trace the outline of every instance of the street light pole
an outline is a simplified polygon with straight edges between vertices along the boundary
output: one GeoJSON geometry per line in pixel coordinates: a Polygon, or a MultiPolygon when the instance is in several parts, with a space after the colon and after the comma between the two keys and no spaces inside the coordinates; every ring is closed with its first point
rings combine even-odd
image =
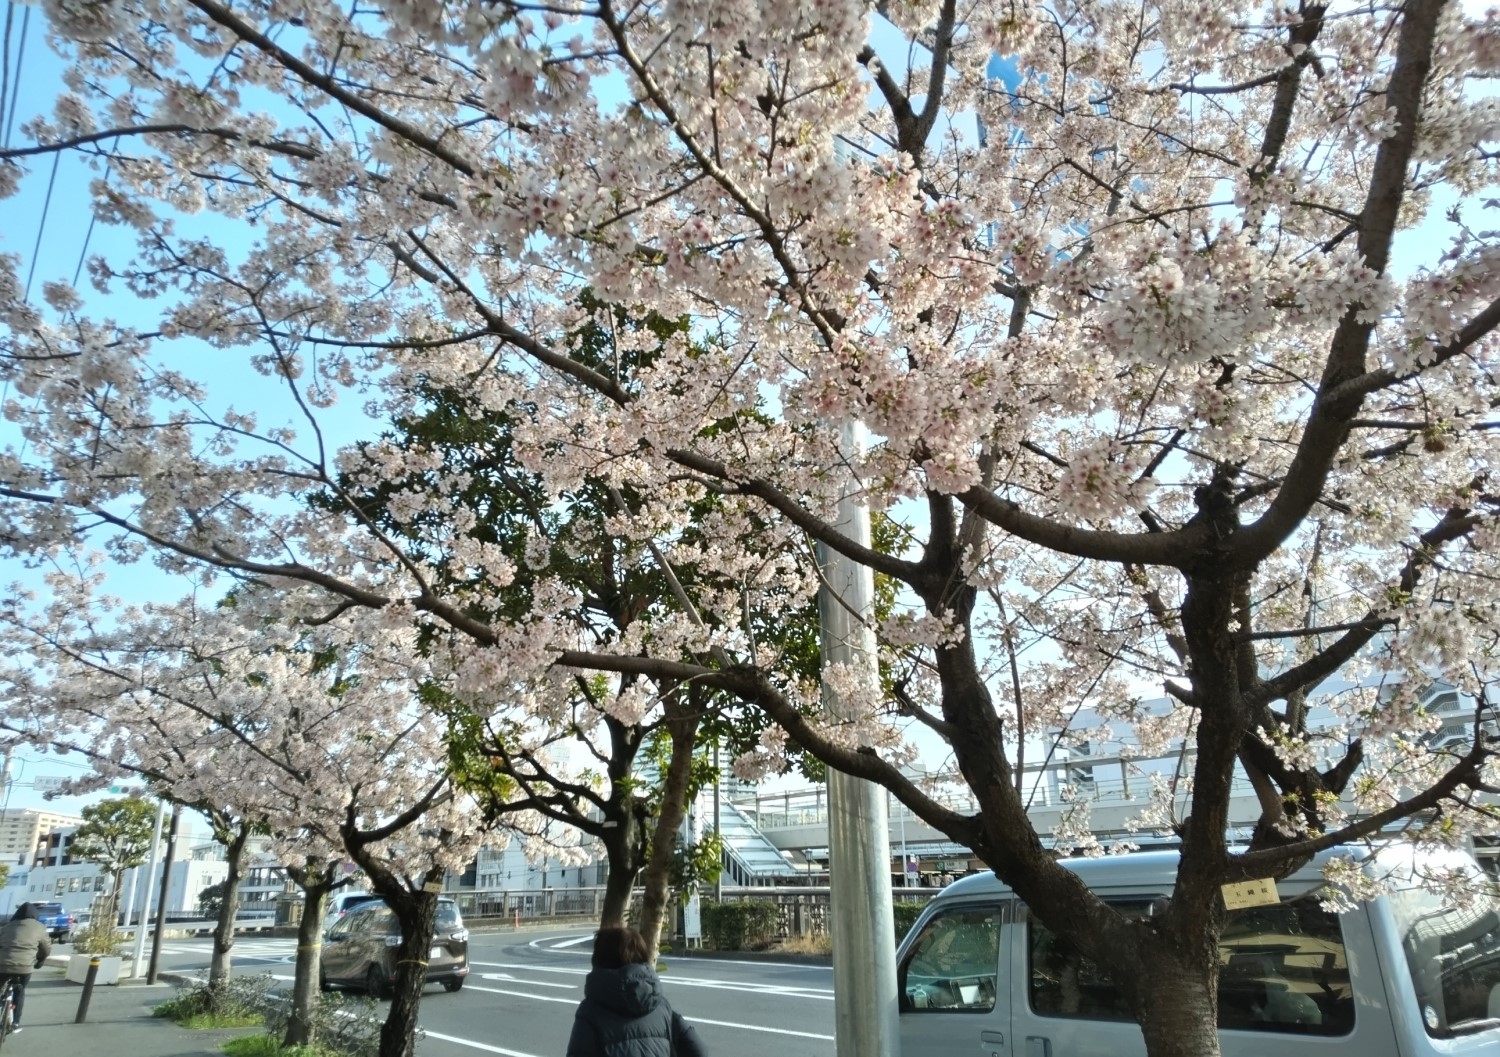
{"type": "Polygon", "coordinates": [[[147,984],[154,984],[157,979],[161,945],[168,910],[171,875],[174,862],[182,808],[180,803],[174,803],[168,832],[167,845],[161,873],[161,885],[158,897],[156,916],[156,927],[152,936],[147,975],[147,984]]]}
{"type": "MultiPolygon", "coordinates": [[[[830,864],[830,908],[833,951],[836,1057],[891,1057],[898,1052],[897,988],[891,884],[888,815],[883,791],[874,784],[828,768],[827,773],[830,864]]],[[[823,579],[819,594],[822,664],[852,668],[858,690],[850,701],[841,699],[824,684],[823,702],[830,719],[850,721],[876,705],[881,694],[874,631],[874,589],[871,569],[820,543],[817,555],[823,579]]],[[[868,548],[871,538],[869,510],[857,497],[856,481],[847,481],[838,502],[834,528],[856,543],[868,548]]],[[[841,450],[846,458],[856,458],[864,451],[864,424],[852,420],[841,427],[841,450]]]]}
{"type": "MultiPolygon", "coordinates": [[[[165,818],[165,801],[159,799],[144,882],[144,897],[139,900],[140,912],[134,936],[131,977],[145,976],[144,956],[147,921],[153,886],[160,855],[160,844],[165,818]]],[[[141,889],[141,882],[137,880],[131,899],[134,904],[136,895],[141,889]]],[[[135,871],[139,878],[140,869],[135,871]]],[[[127,922],[129,917],[127,906],[127,922]]]]}

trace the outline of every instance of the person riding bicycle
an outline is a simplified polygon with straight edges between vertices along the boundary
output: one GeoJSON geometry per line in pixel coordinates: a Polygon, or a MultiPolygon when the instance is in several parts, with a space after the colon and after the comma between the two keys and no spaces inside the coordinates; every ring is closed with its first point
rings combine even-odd
{"type": "Polygon", "coordinates": [[[50,954],[52,945],[47,929],[40,921],[36,907],[28,901],[19,907],[10,921],[0,927],[0,989],[9,980],[13,989],[13,1008],[12,1031],[20,1031],[25,989],[33,971],[43,965],[50,954]]]}

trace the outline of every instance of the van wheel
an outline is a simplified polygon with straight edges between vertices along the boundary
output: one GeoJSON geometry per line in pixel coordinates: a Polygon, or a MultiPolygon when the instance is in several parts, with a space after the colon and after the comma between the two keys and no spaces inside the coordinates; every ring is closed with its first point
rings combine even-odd
{"type": "Polygon", "coordinates": [[[333,991],[333,986],[328,977],[325,970],[320,967],[319,974],[319,990],[325,993],[333,991]]]}
{"type": "Polygon", "coordinates": [[[450,993],[458,992],[463,987],[464,978],[457,977],[443,981],[443,986],[446,991],[450,993]]]}
{"type": "Polygon", "coordinates": [[[370,965],[366,977],[366,990],[371,998],[380,999],[387,997],[388,990],[380,969],[374,965],[370,965]]]}

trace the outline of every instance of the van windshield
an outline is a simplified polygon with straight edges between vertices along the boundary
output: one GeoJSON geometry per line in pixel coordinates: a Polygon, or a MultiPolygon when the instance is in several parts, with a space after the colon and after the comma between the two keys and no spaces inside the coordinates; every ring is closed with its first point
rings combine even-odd
{"type": "Polygon", "coordinates": [[[1474,901],[1462,907],[1450,897],[1424,889],[1414,882],[1391,892],[1389,901],[1413,982],[1419,1012],[1430,1037],[1447,1038],[1500,1027],[1500,902],[1493,893],[1493,883],[1474,867],[1473,882],[1474,901]]]}

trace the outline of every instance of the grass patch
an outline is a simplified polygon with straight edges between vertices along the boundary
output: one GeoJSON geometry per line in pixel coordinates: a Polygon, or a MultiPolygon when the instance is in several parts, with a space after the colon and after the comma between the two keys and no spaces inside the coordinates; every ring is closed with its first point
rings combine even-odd
{"type": "Polygon", "coordinates": [[[179,1018],[173,1018],[180,1026],[191,1029],[216,1029],[257,1027],[263,1025],[265,1021],[263,1015],[251,1013],[231,1013],[221,1014],[202,1012],[179,1018]]]}
{"type": "Polygon", "coordinates": [[[780,941],[776,949],[788,953],[814,955],[832,955],[832,949],[831,936],[825,933],[820,933],[803,936],[793,936],[780,941]]]}
{"type": "Polygon", "coordinates": [[[333,1057],[332,1052],[316,1046],[295,1046],[284,1049],[277,1038],[271,1035],[261,1034],[241,1037],[223,1042],[219,1048],[229,1057],[333,1057]]]}
{"type": "Polygon", "coordinates": [[[151,1009],[153,1016],[169,1019],[184,1027],[192,1029],[216,1029],[253,1027],[265,1024],[265,996],[271,982],[269,976],[234,980],[215,991],[200,983],[185,987],[151,1009]]]}

